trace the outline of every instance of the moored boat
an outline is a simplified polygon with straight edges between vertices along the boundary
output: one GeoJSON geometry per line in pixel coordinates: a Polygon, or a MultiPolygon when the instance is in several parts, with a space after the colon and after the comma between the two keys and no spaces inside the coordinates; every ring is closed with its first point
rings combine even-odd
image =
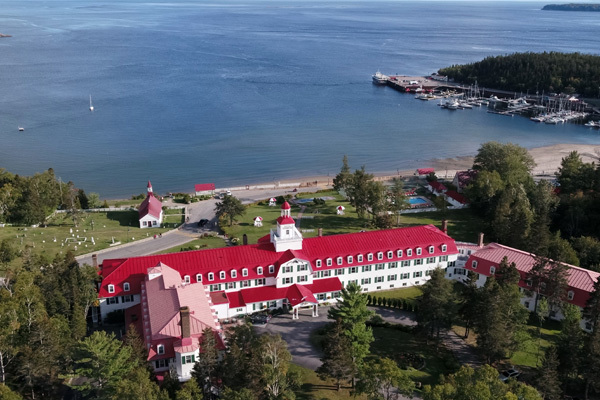
{"type": "Polygon", "coordinates": [[[372,74],[372,80],[374,84],[379,85],[386,85],[388,80],[388,77],[380,72],[381,71],[377,71],[373,76],[372,74]]]}

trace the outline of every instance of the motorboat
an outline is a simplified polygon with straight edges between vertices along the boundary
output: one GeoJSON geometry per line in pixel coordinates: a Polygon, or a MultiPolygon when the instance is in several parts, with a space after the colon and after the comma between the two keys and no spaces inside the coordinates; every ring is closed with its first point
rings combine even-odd
{"type": "Polygon", "coordinates": [[[377,71],[373,76],[372,74],[372,80],[374,84],[379,85],[386,85],[387,83],[388,77],[380,72],[381,71],[377,71]]]}

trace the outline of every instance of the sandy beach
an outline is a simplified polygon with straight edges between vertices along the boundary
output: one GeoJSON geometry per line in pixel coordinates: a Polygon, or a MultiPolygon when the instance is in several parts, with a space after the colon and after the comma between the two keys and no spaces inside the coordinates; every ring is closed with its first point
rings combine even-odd
{"type": "MultiPolygon", "coordinates": [[[[555,145],[547,146],[529,149],[529,152],[535,160],[536,165],[533,170],[533,175],[553,175],[558,169],[563,158],[573,151],[579,152],[583,161],[587,163],[592,162],[598,163],[600,159],[600,145],[568,144],[559,144],[555,145]]],[[[465,170],[471,168],[474,160],[474,156],[458,156],[453,158],[437,159],[432,159],[415,165],[413,169],[407,169],[396,171],[386,171],[376,172],[368,171],[374,174],[377,180],[389,180],[398,176],[413,176],[417,168],[434,168],[438,177],[452,179],[457,171],[465,170]]],[[[277,183],[283,186],[299,182],[301,187],[312,186],[322,188],[332,186],[332,181],[334,176],[306,176],[301,178],[281,180],[277,183]]],[[[252,186],[264,186],[273,185],[273,181],[263,184],[249,185],[252,186]]]]}

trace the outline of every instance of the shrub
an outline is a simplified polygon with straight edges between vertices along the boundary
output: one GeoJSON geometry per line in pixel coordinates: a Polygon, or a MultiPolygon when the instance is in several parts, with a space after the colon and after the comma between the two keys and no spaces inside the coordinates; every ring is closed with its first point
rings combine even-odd
{"type": "Polygon", "coordinates": [[[378,297],[377,299],[377,303],[380,307],[381,306],[383,302],[383,298],[382,297],[378,297]]]}
{"type": "Polygon", "coordinates": [[[372,298],[370,294],[367,296],[367,304],[368,304],[370,305],[372,301],[372,298]]]}

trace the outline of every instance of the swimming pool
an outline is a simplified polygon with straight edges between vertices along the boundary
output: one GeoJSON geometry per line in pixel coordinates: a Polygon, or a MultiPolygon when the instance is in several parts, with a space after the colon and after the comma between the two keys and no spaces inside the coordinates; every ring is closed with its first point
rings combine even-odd
{"type": "Polygon", "coordinates": [[[421,197],[409,197],[408,201],[410,205],[415,205],[428,204],[429,202],[428,200],[421,197]]]}

